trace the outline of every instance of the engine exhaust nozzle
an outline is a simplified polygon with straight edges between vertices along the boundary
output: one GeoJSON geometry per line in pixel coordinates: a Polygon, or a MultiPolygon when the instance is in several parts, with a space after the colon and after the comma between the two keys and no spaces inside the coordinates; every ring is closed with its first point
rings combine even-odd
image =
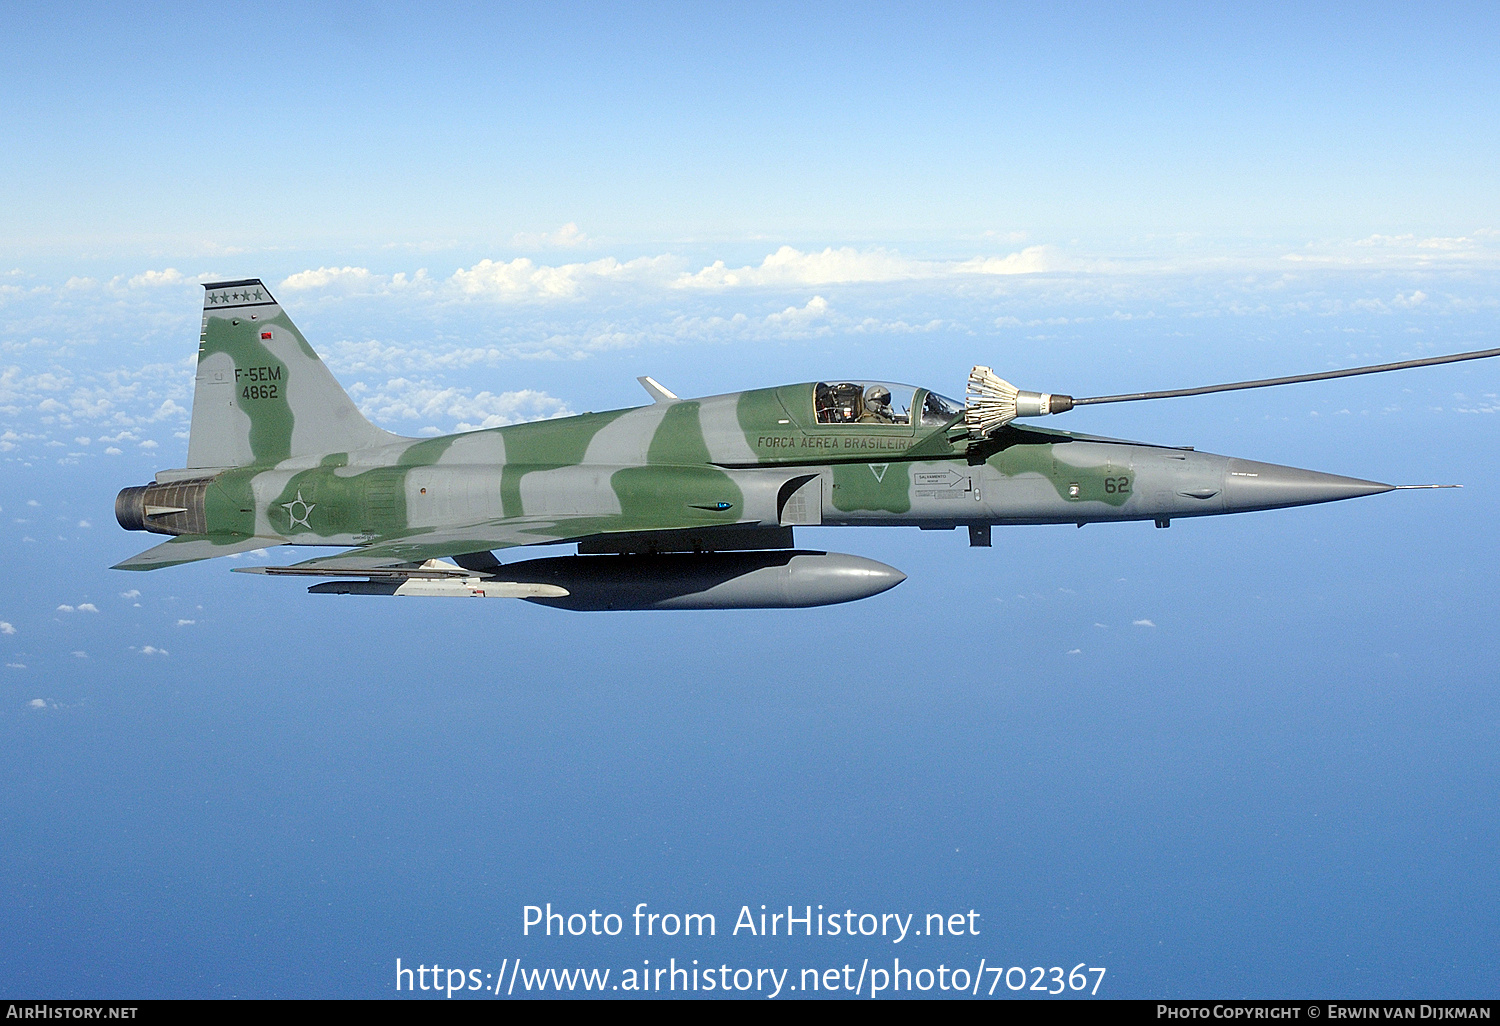
{"type": "Polygon", "coordinates": [[[123,529],[131,531],[147,531],[145,515],[145,502],[148,486],[134,486],[123,489],[118,493],[115,504],[115,514],[118,522],[123,529]]]}

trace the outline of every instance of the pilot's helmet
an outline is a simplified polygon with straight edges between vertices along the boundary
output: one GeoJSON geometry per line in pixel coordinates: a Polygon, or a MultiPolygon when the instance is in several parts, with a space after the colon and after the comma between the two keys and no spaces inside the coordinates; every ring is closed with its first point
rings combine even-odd
{"type": "Polygon", "coordinates": [[[866,390],[865,397],[866,403],[871,406],[882,407],[889,406],[891,399],[891,393],[885,386],[875,385],[866,390]]]}

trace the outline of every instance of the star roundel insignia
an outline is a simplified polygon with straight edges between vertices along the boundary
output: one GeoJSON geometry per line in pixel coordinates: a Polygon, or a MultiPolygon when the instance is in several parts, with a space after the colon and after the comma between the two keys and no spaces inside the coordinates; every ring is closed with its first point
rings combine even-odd
{"type": "Polygon", "coordinates": [[[289,512],[289,530],[299,525],[311,529],[307,517],[316,505],[303,500],[299,489],[295,500],[281,505],[289,512]],[[298,507],[301,507],[301,513],[298,512],[298,507]]]}

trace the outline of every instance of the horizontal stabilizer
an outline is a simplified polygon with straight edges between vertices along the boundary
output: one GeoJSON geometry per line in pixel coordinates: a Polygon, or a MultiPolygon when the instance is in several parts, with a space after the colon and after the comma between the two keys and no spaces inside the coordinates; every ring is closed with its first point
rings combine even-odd
{"type": "Polygon", "coordinates": [[[281,545],[287,540],[279,537],[252,536],[240,534],[222,534],[218,535],[180,535],[115,565],[113,569],[145,571],[281,545]]]}

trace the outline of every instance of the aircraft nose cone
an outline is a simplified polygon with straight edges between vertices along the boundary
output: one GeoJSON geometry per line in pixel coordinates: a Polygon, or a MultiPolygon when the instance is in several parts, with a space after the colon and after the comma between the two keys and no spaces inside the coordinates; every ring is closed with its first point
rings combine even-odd
{"type": "Polygon", "coordinates": [[[1392,485],[1278,465],[1231,458],[1226,469],[1223,492],[1226,512],[1261,510],[1334,501],[1381,493],[1394,489],[1392,485]]]}

